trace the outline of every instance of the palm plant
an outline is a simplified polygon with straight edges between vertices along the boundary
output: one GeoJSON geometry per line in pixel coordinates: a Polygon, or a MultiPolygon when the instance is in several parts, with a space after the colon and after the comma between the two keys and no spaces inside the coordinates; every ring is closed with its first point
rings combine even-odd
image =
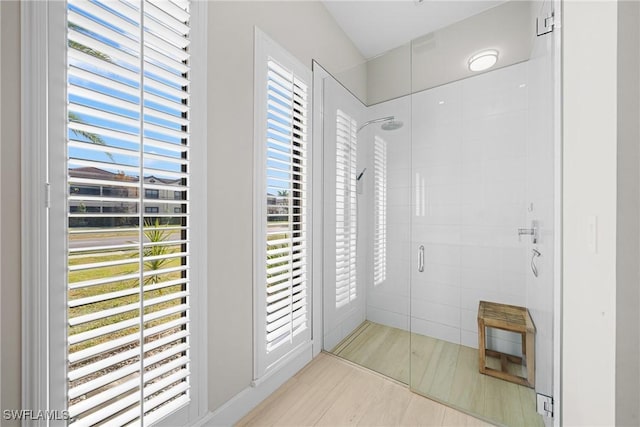
{"type": "MultiPolygon", "coordinates": [[[[111,58],[105,54],[78,42],[68,39],[68,46],[89,55],[108,62],[112,62],[111,58]]],[[[90,143],[98,145],[106,146],[105,142],[100,135],[90,132],[73,129],[71,129],[74,135],[86,138],[90,143]]],[[[69,121],[80,123],[86,123],[79,115],[73,112],[69,111],[68,116],[69,121]]],[[[71,29],[83,32],[87,30],[69,21],[68,26],[71,29]]],[[[111,153],[107,152],[105,153],[111,161],[115,163],[114,157],[111,153]]]]}
{"type": "MultiPolygon", "coordinates": [[[[98,145],[106,146],[106,142],[102,138],[101,136],[94,133],[75,129],[70,129],[74,135],[83,137],[89,140],[90,143],[98,145]]],[[[87,123],[79,116],[75,112],[68,111],[68,117],[69,121],[80,123],[87,123]]],[[[104,152],[114,164],[115,160],[112,154],[108,152],[104,152]]]]}
{"type": "MultiPolygon", "coordinates": [[[[144,233],[145,237],[153,244],[144,248],[145,268],[148,271],[154,271],[162,269],[165,265],[169,263],[171,259],[163,256],[170,253],[169,248],[165,245],[159,244],[169,239],[171,233],[166,229],[162,227],[158,218],[157,217],[153,223],[149,220],[145,220],[144,225],[145,226],[144,233]]],[[[145,278],[144,283],[145,285],[158,283],[160,279],[159,275],[152,275],[145,278]]]]}
{"type": "MultiPolygon", "coordinates": [[[[68,46],[75,49],[92,56],[105,61],[112,62],[110,57],[106,54],[102,52],[96,50],[78,42],[68,39],[68,46]]],[[[68,28],[77,31],[82,32],[86,32],[86,29],[72,22],[68,22],[68,28]]]]}
{"type": "Polygon", "coordinates": [[[277,193],[277,197],[278,199],[277,204],[282,206],[282,205],[286,206],[290,204],[289,198],[290,194],[289,190],[278,190],[277,193]]]}

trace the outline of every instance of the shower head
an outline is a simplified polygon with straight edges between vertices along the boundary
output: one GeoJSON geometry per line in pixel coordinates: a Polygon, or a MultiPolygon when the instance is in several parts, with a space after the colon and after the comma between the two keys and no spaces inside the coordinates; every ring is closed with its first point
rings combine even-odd
{"type": "Polygon", "coordinates": [[[384,122],[381,126],[382,129],[388,131],[395,130],[403,126],[403,122],[395,120],[395,116],[384,117],[371,120],[364,123],[358,128],[357,132],[359,132],[365,127],[371,124],[375,123],[384,122]]]}
{"type": "Polygon", "coordinates": [[[382,130],[389,131],[397,130],[403,126],[403,122],[398,120],[393,120],[387,121],[382,124],[381,127],[382,130]]]}

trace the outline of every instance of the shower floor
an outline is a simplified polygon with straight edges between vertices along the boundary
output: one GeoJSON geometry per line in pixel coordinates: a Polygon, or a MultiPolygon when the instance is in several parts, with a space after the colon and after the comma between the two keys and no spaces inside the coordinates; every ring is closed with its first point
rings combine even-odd
{"type": "MultiPolygon", "coordinates": [[[[511,426],[544,426],[542,418],[535,410],[535,393],[532,389],[478,373],[478,349],[455,344],[418,334],[412,334],[411,341],[409,332],[368,321],[364,321],[356,330],[333,349],[331,353],[409,385],[411,364],[411,383],[413,391],[495,423],[511,426]]],[[[487,358],[487,366],[499,368],[501,362],[497,359],[487,358]]],[[[519,373],[520,366],[512,366],[513,373],[519,373]]]]}

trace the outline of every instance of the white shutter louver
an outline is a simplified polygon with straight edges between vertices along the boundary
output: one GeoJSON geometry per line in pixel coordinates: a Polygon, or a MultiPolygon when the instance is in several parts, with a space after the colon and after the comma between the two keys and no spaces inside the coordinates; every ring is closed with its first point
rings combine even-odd
{"type": "Polygon", "coordinates": [[[336,309],[345,306],[356,299],[356,250],[357,228],[356,172],[357,162],[357,122],[341,110],[337,110],[336,126],[337,130],[336,135],[336,309]]]}
{"type": "Polygon", "coordinates": [[[374,286],[378,285],[386,280],[387,234],[387,142],[376,135],[374,139],[374,213],[375,217],[374,234],[374,245],[373,249],[374,263],[373,267],[374,275],[374,286]]]}
{"type": "Polygon", "coordinates": [[[73,426],[141,424],[148,425],[189,402],[189,232],[189,1],[108,1],[68,0],[68,6],[68,189],[68,348],[68,408],[73,426]]]}
{"type": "Polygon", "coordinates": [[[271,354],[286,344],[290,347],[298,335],[309,329],[307,259],[308,162],[307,153],[308,149],[309,97],[307,83],[271,58],[267,63],[266,186],[266,326],[266,344],[267,359],[276,359],[271,354]]]}

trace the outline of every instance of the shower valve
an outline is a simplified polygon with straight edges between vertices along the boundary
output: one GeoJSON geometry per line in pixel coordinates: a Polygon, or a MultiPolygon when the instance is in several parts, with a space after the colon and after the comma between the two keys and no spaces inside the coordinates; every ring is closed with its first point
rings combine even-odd
{"type": "Polygon", "coordinates": [[[532,221],[531,228],[518,228],[518,234],[519,240],[522,235],[530,235],[532,239],[532,243],[535,244],[538,242],[538,225],[536,220],[532,221]]]}

